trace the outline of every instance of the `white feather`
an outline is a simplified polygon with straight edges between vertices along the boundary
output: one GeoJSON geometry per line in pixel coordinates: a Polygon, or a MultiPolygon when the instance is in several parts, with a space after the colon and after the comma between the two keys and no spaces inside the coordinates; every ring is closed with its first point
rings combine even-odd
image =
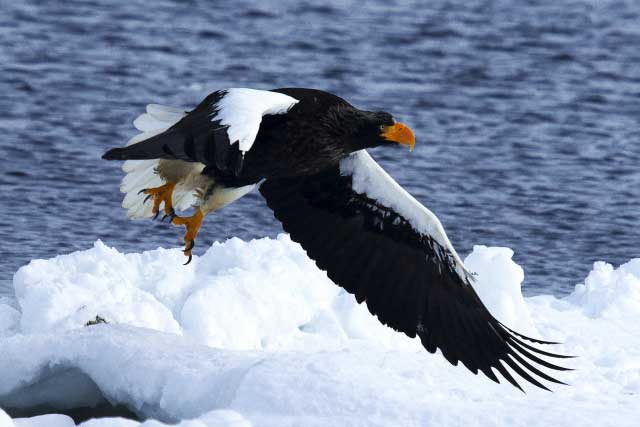
{"type": "Polygon", "coordinates": [[[166,129],[162,128],[156,130],[143,132],[133,137],[127,142],[126,146],[129,146],[139,142],[143,141],[156,135],[163,132],[166,129]]]}
{"type": "MultiPolygon", "coordinates": [[[[121,205],[127,210],[128,216],[132,218],[143,218],[152,216],[152,202],[142,203],[147,195],[138,193],[142,189],[159,187],[164,184],[156,172],[160,160],[126,160],[121,168],[126,174],[121,183],[120,191],[126,194],[121,205]]],[[[180,120],[185,114],[184,110],[155,104],[149,104],[144,113],[134,120],[134,126],[142,132],[128,141],[127,146],[143,141],[164,131],[180,120]]],[[[175,208],[181,210],[187,209],[196,202],[193,187],[185,183],[178,183],[173,193],[172,201],[175,208]]]]}
{"type": "Polygon", "coordinates": [[[416,231],[424,235],[428,235],[445,248],[453,255],[456,266],[456,271],[463,277],[471,278],[464,265],[447,236],[441,223],[435,214],[419,202],[405,190],[370,156],[366,150],[360,150],[340,162],[340,170],[342,175],[350,175],[352,179],[352,186],[354,191],[360,194],[365,194],[379,203],[395,211],[406,219],[416,231]]]}
{"type": "Polygon", "coordinates": [[[242,197],[251,191],[256,187],[256,183],[241,187],[231,187],[217,186],[213,189],[213,193],[204,202],[200,207],[205,215],[211,212],[214,212],[242,197]]]}
{"type": "Polygon", "coordinates": [[[243,152],[249,151],[257,135],[263,116],[267,114],[283,114],[299,101],[287,95],[275,92],[243,88],[231,88],[226,90],[225,95],[212,107],[217,111],[212,117],[212,121],[219,121],[223,125],[228,126],[227,134],[231,143],[239,142],[239,149],[243,152]]]}
{"type": "Polygon", "coordinates": [[[155,131],[160,129],[164,129],[166,128],[165,124],[157,119],[151,115],[147,113],[143,113],[136,118],[133,123],[135,128],[143,132],[155,131]]]}
{"type": "MultiPolygon", "coordinates": [[[[220,121],[221,125],[227,126],[227,135],[232,143],[238,141],[240,150],[245,152],[250,149],[257,135],[264,114],[278,114],[285,113],[299,101],[289,96],[274,92],[241,88],[232,88],[225,91],[224,95],[216,104],[211,106],[215,113],[212,117],[212,121],[220,121]]],[[[152,202],[142,203],[147,196],[138,192],[146,188],[154,188],[164,184],[157,172],[161,160],[128,160],[121,167],[126,174],[121,183],[120,189],[125,195],[122,206],[127,209],[129,218],[142,218],[152,216],[152,202]]],[[[135,119],[133,124],[141,133],[130,139],[126,145],[131,145],[145,140],[163,132],[183,118],[186,113],[183,109],[155,104],[148,104],[145,112],[135,119]]],[[[194,168],[186,174],[177,184],[173,192],[172,202],[175,209],[184,211],[196,203],[195,190],[203,185],[200,173],[204,165],[194,164],[194,168]]],[[[172,162],[172,160],[162,160],[162,162],[172,162]]]]}
{"type": "Polygon", "coordinates": [[[196,189],[204,190],[209,180],[201,174],[202,171],[206,165],[199,163],[194,163],[193,168],[185,178],[177,184],[173,192],[172,202],[175,209],[178,210],[186,210],[193,206],[197,202],[196,189]]]}
{"type": "Polygon", "coordinates": [[[175,107],[165,106],[157,104],[149,104],[146,108],[147,113],[151,115],[161,122],[169,123],[170,122],[174,124],[180,120],[186,113],[183,109],[175,107]]]}

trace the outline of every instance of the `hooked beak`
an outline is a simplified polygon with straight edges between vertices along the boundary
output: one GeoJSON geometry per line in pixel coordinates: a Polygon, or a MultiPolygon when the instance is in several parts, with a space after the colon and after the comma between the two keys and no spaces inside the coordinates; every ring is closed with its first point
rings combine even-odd
{"type": "Polygon", "coordinates": [[[413,131],[406,125],[402,123],[395,123],[394,125],[388,126],[384,126],[380,135],[382,138],[392,142],[409,146],[410,151],[412,151],[415,145],[415,137],[413,131]]]}

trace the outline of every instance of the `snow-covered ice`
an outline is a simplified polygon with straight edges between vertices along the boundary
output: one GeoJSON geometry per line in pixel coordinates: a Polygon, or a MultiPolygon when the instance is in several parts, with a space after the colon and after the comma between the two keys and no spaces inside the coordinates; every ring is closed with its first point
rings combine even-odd
{"type": "Polygon", "coordinates": [[[476,290],[497,319],[520,331],[563,343],[549,350],[581,356],[564,362],[577,370],[555,375],[570,386],[553,385],[553,394],[527,386],[525,395],[505,382],[499,385],[459,367],[450,366],[440,354],[430,355],[417,342],[384,327],[348,294],[334,285],[286,234],[277,238],[217,243],[186,267],[180,249],[160,249],[138,254],[124,254],[97,241],[93,248],[47,260],[35,260],[14,274],[15,299],[0,297],[0,407],[11,413],[31,408],[47,408],[49,415],[12,419],[0,409],[0,426],[76,426],[70,416],[55,414],[73,408],[120,403],[147,422],[109,418],[86,420],[81,426],[159,426],[180,421],[185,427],[236,426],[481,425],[551,425],[634,426],[640,424],[640,258],[617,268],[600,261],[570,296],[561,299],[546,295],[523,298],[520,287],[525,273],[513,260],[511,249],[476,246],[465,262],[468,269],[477,273],[476,290]],[[98,314],[110,323],[86,327],[98,314]]]}

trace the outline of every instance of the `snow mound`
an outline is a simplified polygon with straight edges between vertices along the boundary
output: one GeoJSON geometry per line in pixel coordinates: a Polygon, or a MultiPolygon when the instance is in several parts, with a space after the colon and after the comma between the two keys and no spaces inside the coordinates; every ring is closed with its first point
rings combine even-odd
{"type": "Polygon", "coordinates": [[[56,257],[50,260],[36,260],[20,269],[14,276],[14,285],[21,314],[7,306],[7,330],[19,318],[19,330],[27,334],[65,331],[82,327],[99,316],[111,323],[124,324],[188,336],[206,345],[228,349],[271,349],[286,348],[290,339],[300,336],[304,330],[318,328],[341,337],[376,338],[386,339],[397,335],[374,320],[364,306],[359,306],[317,268],[299,245],[294,243],[284,234],[275,239],[263,239],[247,242],[234,238],[222,243],[216,243],[201,257],[197,257],[189,266],[183,266],[185,256],[178,250],[159,249],[139,254],[123,254],[99,241],[89,250],[56,257]]]}
{"type": "MultiPolygon", "coordinates": [[[[566,343],[552,350],[582,356],[568,363],[577,370],[560,376],[572,386],[556,387],[553,394],[530,388],[526,396],[508,385],[497,385],[460,367],[452,367],[439,354],[430,355],[416,342],[379,324],[367,309],[331,282],[287,235],[248,242],[235,239],[216,244],[186,267],[180,249],[160,249],[139,254],[124,254],[97,241],[92,249],[45,260],[35,260],[14,274],[15,299],[0,298],[0,406],[12,414],[31,409],[50,412],[103,405],[123,405],[146,422],[111,418],[88,420],[81,426],[158,426],[178,422],[185,426],[282,426],[435,425],[556,425],[570,417],[575,425],[637,425],[640,417],[637,401],[640,390],[640,337],[634,325],[640,324],[640,258],[616,268],[600,262],[571,296],[560,300],[549,295],[522,298],[523,269],[513,262],[511,249],[477,246],[464,262],[476,275],[475,289],[495,316],[518,331],[566,343]],[[99,316],[109,323],[84,327],[99,316]]],[[[75,426],[71,417],[53,414],[12,420],[0,410],[0,426],[75,426]]]]}
{"type": "Polygon", "coordinates": [[[640,259],[634,259],[616,269],[610,264],[597,261],[583,284],[578,284],[569,299],[575,304],[581,306],[585,314],[593,318],[604,317],[616,317],[625,316],[630,313],[640,316],[640,259]]]}
{"type": "Polygon", "coordinates": [[[533,337],[540,335],[533,325],[521,291],[521,286],[524,279],[524,270],[512,260],[513,252],[510,248],[498,247],[487,247],[483,245],[476,245],[470,255],[465,259],[464,263],[469,270],[476,273],[476,280],[473,286],[485,305],[498,320],[517,331],[533,337]]]}

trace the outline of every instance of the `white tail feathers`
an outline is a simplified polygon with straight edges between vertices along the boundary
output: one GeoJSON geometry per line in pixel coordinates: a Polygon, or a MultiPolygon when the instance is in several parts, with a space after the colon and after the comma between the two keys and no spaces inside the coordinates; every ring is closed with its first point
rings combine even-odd
{"type": "MultiPolygon", "coordinates": [[[[128,160],[124,162],[122,168],[126,175],[121,182],[120,191],[125,194],[122,206],[127,209],[129,218],[144,218],[152,216],[152,203],[143,203],[146,195],[138,193],[143,189],[157,187],[163,185],[163,181],[156,172],[159,162],[173,162],[173,160],[128,160]]],[[[146,112],[133,121],[133,125],[142,132],[128,141],[127,146],[143,141],[164,131],[175,124],[185,115],[184,111],[178,108],[152,104],[146,106],[146,112]]],[[[185,179],[185,182],[179,182],[173,193],[173,204],[175,209],[182,210],[188,209],[196,200],[192,183],[193,179],[185,179]]],[[[198,174],[202,170],[199,167],[198,174]]]]}

